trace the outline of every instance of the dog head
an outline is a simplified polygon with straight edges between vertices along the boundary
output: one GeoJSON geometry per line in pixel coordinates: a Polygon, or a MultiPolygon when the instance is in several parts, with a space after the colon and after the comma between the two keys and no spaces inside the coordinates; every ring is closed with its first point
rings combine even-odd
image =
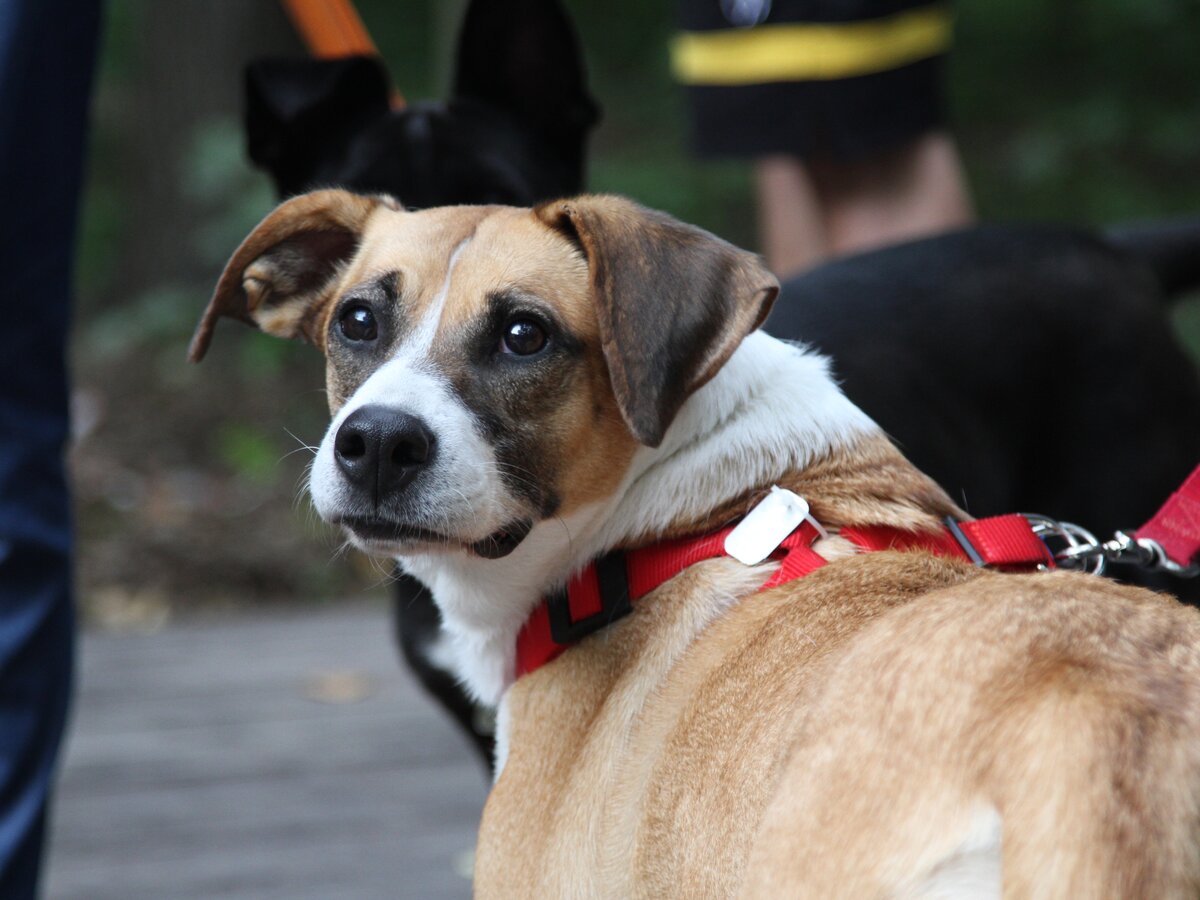
{"type": "Polygon", "coordinates": [[[469,5],[460,35],[454,89],[450,101],[415,103],[394,112],[390,107],[391,85],[380,61],[365,57],[330,60],[261,60],[246,71],[246,129],[250,159],[272,176],[281,197],[318,187],[335,185],[362,192],[385,192],[402,198],[409,209],[463,203],[502,203],[525,205],[578,192],[583,185],[586,136],[598,118],[598,108],[587,91],[581,52],[568,17],[556,0],[476,0],[469,5]]]}
{"type": "Polygon", "coordinates": [[[404,556],[439,548],[460,549],[491,559],[509,554],[539,521],[569,513],[614,493],[639,446],[658,446],[686,397],[710,380],[745,336],[761,324],[777,291],[777,283],[754,256],[698,229],[616,197],[580,197],[528,209],[468,206],[406,211],[387,199],[326,190],[287,201],[261,223],[232,256],[193,342],[192,359],[203,356],[219,316],[238,318],[274,335],[306,339],[325,352],[332,421],[314,463],[310,488],[320,516],[343,526],[357,547],[379,555],[404,556]]]}

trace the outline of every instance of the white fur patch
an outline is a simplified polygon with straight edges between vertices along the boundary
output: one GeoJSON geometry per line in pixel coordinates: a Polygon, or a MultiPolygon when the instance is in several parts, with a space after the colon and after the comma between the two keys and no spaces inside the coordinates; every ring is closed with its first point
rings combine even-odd
{"type": "Polygon", "coordinates": [[[444,627],[449,634],[457,672],[471,693],[486,704],[496,705],[515,676],[515,645],[517,633],[539,599],[599,552],[595,550],[594,529],[597,507],[586,507],[572,515],[539,522],[510,555],[496,560],[486,560],[466,553],[410,556],[398,558],[404,569],[428,585],[442,613],[444,627]]]}
{"type": "Polygon", "coordinates": [[[801,470],[833,448],[845,446],[879,427],[843,394],[830,375],[828,359],[801,346],[781,342],[760,331],[749,336],[713,380],[687,400],[658,449],[642,448],[636,456],[618,510],[606,527],[611,546],[621,540],[655,535],[680,518],[698,518],[723,500],[743,492],[747,485],[769,482],[781,472],[801,470]]]}
{"type": "Polygon", "coordinates": [[[432,344],[442,317],[449,296],[452,277],[459,258],[470,240],[469,236],[461,241],[452,252],[448,262],[445,278],[425,315],[414,332],[405,343],[404,354],[414,357],[426,354],[432,344]]]}
{"type": "MultiPolygon", "coordinates": [[[[310,490],[317,512],[327,521],[345,513],[350,497],[334,455],[334,443],[339,428],[349,415],[365,405],[383,405],[420,418],[435,435],[438,450],[429,470],[421,475],[421,490],[414,496],[421,504],[412,516],[414,524],[471,541],[485,538],[512,520],[511,502],[499,476],[491,448],[478,433],[472,416],[446,382],[403,352],[372,374],[340,409],[330,425],[316,454],[310,475],[310,490]]],[[[380,548],[372,546],[360,548],[377,554],[380,548]]]]}
{"type": "Polygon", "coordinates": [[[935,862],[926,875],[909,889],[897,892],[893,896],[907,900],[998,900],[1002,895],[1002,820],[995,807],[987,806],[976,811],[959,843],[949,852],[935,862]]]}
{"type": "Polygon", "coordinates": [[[497,709],[495,726],[494,765],[493,782],[497,781],[502,773],[509,754],[510,740],[510,713],[507,695],[504,696],[497,709]]]}

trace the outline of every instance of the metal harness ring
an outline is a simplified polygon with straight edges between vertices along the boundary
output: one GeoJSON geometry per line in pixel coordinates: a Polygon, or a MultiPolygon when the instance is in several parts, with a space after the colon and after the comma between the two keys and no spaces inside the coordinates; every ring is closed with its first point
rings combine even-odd
{"type": "Polygon", "coordinates": [[[1081,526],[1035,514],[1022,514],[1029,522],[1034,534],[1046,542],[1058,565],[1062,568],[1098,575],[1103,575],[1109,560],[1103,545],[1091,532],[1081,526]],[[1048,539],[1056,539],[1063,544],[1057,549],[1051,547],[1048,539]]]}
{"type": "Polygon", "coordinates": [[[1101,542],[1088,530],[1073,523],[1055,520],[1049,517],[1035,514],[1022,514],[1029,521],[1032,531],[1047,544],[1057,563],[1061,568],[1099,575],[1103,575],[1109,563],[1130,564],[1149,570],[1166,572],[1176,577],[1189,578],[1200,575],[1200,563],[1184,567],[1171,559],[1161,545],[1149,538],[1135,538],[1119,530],[1110,541],[1101,542]],[[1051,547],[1048,538],[1062,545],[1056,548],[1051,547]]]}

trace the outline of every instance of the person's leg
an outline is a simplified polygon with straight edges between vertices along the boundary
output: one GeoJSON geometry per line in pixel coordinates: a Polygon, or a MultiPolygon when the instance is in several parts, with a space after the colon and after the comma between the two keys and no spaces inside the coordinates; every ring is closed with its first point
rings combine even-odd
{"type": "Polygon", "coordinates": [[[756,200],[760,246],[769,267],[777,276],[784,278],[821,262],[829,253],[819,198],[803,162],[793,156],[778,155],[758,159],[755,164],[756,200]]]}
{"type": "Polygon", "coordinates": [[[865,250],[966,225],[973,220],[973,210],[963,170],[953,139],[945,132],[938,131],[925,134],[901,148],[854,163],[813,161],[808,168],[823,210],[829,253],[836,255],[865,250]]]}
{"type": "Polygon", "coordinates": [[[100,17],[99,0],[7,0],[0,4],[0,196],[5,204],[0,237],[0,510],[0,897],[16,900],[36,896],[48,804],[71,688],[74,626],[70,584],[71,524],[63,454],[68,431],[66,362],[70,284],[87,108],[100,17]]]}

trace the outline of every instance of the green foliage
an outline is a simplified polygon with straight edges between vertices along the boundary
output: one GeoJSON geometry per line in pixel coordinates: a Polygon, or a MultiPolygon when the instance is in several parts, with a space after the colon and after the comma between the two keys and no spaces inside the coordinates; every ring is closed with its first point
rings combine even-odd
{"type": "Polygon", "coordinates": [[[252,383],[258,379],[277,378],[283,374],[288,362],[293,358],[298,350],[303,350],[302,345],[272,337],[255,331],[245,333],[239,343],[237,357],[239,374],[252,383]]]}
{"type": "Polygon", "coordinates": [[[240,122],[232,118],[220,118],[198,124],[193,131],[191,143],[182,166],[181,179],[183,192],[203,213],[191,238],[197,259],[216,268],[222,266],[236,246],[275,204],[275,197],[268,178],[248,165],[244,151],[245,139],[240,122]]]}
{"type": "MultiPolygon", "coordinates": [[[[1195,35],[1200,33],[1200,4],[1194,0],[1004,0],[958,0],[956,46],[948,69],[952,115],[984,219],[1054,219],[1096,223],[1200,210],[1196,149],[1200,139],[1200,54],[1195,53],[1195,35]]],[[[675,27],[672,4],[567,0],[585,47],[591,84],[605,111],[591,154],[590,183],[593,189],[624,193],[698,223],[741,244],[755,244],[748,167],[743,163],[703,164],[687,157],[682,99],[668,72],[666,44],[675,27]]],[[[181,193],[198,211],[192,231],[184,235],[205,273],[218,268],[238,241],[274,203],[270,185],[245,161],[240,123],[234,112],[193,125],[180,167],[181,193]]],[[[462,2],[360,0],[359,8],[398,84],[411,100],[445,92],[462,2]]],[[[111,291],[115,253],[126,220],[116,171],[100,162],[95,165],[84,216],[80,278],[93,291],[111,291]]],[[[93,343],[109,350],[138,335],[155,336],[182,326],[210,284],[172,283],[123,302],[132,308],[100,315],[93,343]]],[[[102,76],[118,83],[133,77],[131,35],[146,10],[145,0],[111,3],[102,76]]],[[[248,344],[241,363],[251,369],[274,365],[265,344],[248,344]]],[[[93,142],[100,160],[111,154],[112,137],[101,119],[93,142]]]]}
{"type": "Polygon", "coordinates": [[[950,69],[950,85],[956,124],[983,217],[1004,219],[1045,218],[1096,223],[1200,210],[1200,179],[1196,178],[1195,154],[1200,128],[1194,112],[1200,95],[1200,54],[1195,53],[1195,35],[1200,32],[1200,5],[1192,0],[1068,0],[1050,4],[1037,0],[963,0],[957,6],[957,41],[950,69]]]}
{"type": "Polygon", "coordinates": [[[438,41],[435,34],[437,5],[454,6],[450,0],[437,0],[437,4],[423,0],[400,0],[356,0],[357,9],[387,65],[395,83],[408,100],[426,98],[446,88],[437,84],[439,69],[435,51],[440,42],[449,44],[448,40],[438,41]]]}
{"type": "Polygon", "coordinates": [[[94,296],[111,290],[116,274],[116,262],[126,223],[122,199],[122,190],[118,180],[101,176],[100,167],[94,164],[91,168],[92,175],[86,197],[81,209],[79,229],[79,250],[77,254],[75,280],[77,284],[87,286],[87,293],[94,296]]]}
{"type": "Polygon", "coordinates": [[[80,339],[84,351],[90,358],[101,361],[121,358],[148,344],[169,343],[179,348],[180,361],[183,357],[182,345],[195,325],[204,294],[195,287],[176,283],[166,283],[147,291],[128,303],[110,308],[92,318],[80,339]]]}
{"type": "Polygon", "coordinates": [[[260,428],[241,422],[232,421],[222,424],[215,435],[214,444],[215,455],[223,465],[240,477],[251,483],[266,484],[273,483],[279,472],[279,463],[283,454],[277,442],[266,437],[260,428]]]}

